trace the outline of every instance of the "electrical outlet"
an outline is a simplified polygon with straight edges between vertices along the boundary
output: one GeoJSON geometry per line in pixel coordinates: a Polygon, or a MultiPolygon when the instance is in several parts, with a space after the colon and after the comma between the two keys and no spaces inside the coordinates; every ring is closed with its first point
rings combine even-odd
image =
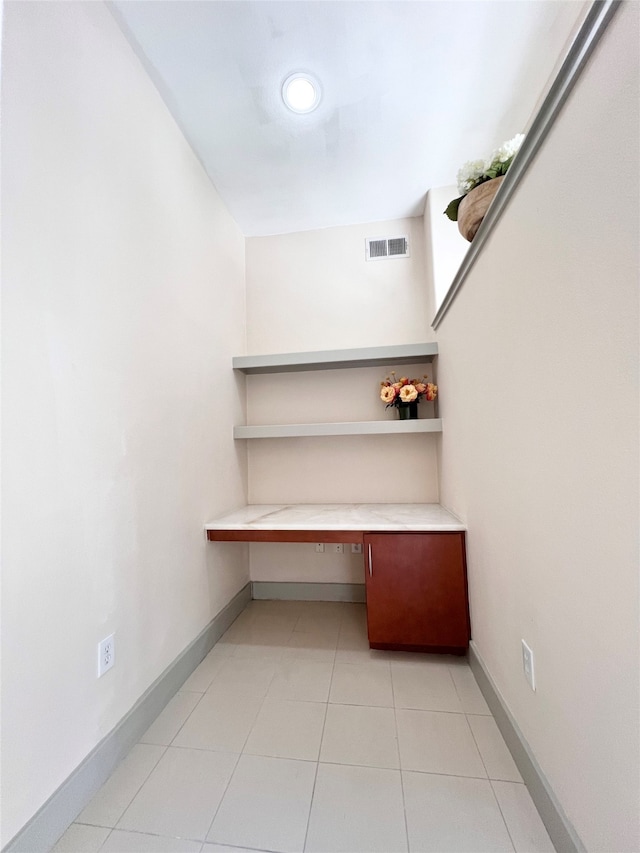
{"type": "Polygon", "coordinates": [[[354,554],[362,554],[362,544],[352,544],[351,547],[351,553],[354,554]]]}
{"type": "Polygon", "coordinates": [[[324,553],[325,549],[325,545],[322,543],[316,543],[315,546],[315,552],[318,553],[324,553]]]}
{"type": "Polygon", "coordinates": [[[115,661],[115,644],[114,633],[100,642],[98,646],[98,677],[100,677],[114,665],[115,661]]]}
{"type": "Polygon", "coordinates": [[[522,654],[523,666],[525,677],[531,688],[534,692],[536,690],[535,683],[534,660],[533,652],[524,640],[522,640],[522,654]]]}
{"type": "Polygon", "coordinates": [[[342,544],[334,544],[333,549],[334,547],[334,553],[340,554],[344,553],[344,545],[342,544]]]}

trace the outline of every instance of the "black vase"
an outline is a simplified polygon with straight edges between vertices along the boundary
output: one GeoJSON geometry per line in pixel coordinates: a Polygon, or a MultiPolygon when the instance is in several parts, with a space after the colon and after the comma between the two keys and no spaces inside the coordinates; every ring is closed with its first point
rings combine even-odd
{"type": "Polygon", "coordinates": [[[397,406],[399,419],[403,420],[412,419],[418,419],[418,401],[408,403],[400,402],[397,406]]]}

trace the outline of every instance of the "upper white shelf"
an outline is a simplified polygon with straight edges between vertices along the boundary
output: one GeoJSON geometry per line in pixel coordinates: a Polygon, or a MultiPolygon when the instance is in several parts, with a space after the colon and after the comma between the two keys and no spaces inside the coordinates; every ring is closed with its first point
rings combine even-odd
{"type": "Polygon", "coordinates": [[[322,436],[353,435],[396,434],[404,434],[434,432],[442,432],[442,421],[438,418],[425,418],[423,419],[350,422],[239,426],[234,426],[233,433],[234,439],[280,438],[322,436]]]}
{"type": "Polygon", "coordinates": [[[436,342],[426,343],[321,351],[233,357],[232,366],[246,374],[259,374],[379,366],[385,366],[391,364],[407,364],[431,362],[438,353],[438,346],[436,342]]]}

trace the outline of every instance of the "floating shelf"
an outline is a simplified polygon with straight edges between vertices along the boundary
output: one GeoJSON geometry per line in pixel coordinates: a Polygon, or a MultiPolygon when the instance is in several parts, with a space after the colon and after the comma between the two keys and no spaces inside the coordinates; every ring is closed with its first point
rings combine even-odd
{"type": "Polygon", "coordinates": [[[438,432],[442,432],[442,422],[440,418],[425,418],[414,420],[346,422],[248,426],[235,426],[233,432],[234,439],[280,438],[298,437],[331,436],[347,435],[408,434],[438,432]]]}
{"type": "Polygon", "coordinates": [[[409,364],[431,362],[438,353],[438,346],[436,342],[414,344],[307,352],[233,357],[232,367],[246,374],[259,374],[379,366],[386,366],[392,364],[409,364]]]}

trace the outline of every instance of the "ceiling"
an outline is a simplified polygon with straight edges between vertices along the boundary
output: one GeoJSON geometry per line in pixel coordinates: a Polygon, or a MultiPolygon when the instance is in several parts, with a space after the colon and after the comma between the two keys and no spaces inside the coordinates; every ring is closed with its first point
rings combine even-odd
{"type": "Polygon", "coordinates": [[[486,158],[493,149],[525,128],[585,5],[574,0],[409,0],[342,0],[252,1],[116,0],[110,6],[234,218],[247,237],[422,215],[427,189],[455,184],[457,170],[466,160],[486,158]],[[319,109],[308,115],[291,113],[279,95],[284,78],[300,69],[319,77],[323,91],[319,109]]]}

